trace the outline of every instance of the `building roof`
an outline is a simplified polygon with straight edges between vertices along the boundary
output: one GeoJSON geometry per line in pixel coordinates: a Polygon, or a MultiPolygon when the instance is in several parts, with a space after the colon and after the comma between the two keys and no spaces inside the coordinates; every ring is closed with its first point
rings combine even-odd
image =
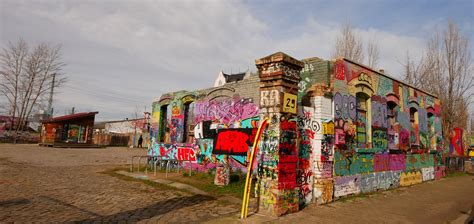
{"type": "Polygon", "coordinates": [[[304,67],[304,63],[282,52],[276,52],[276,53],[269,55],[260,59],[255,60],[257,67],[262,65],[263,64],[274,62],[278,62],[283,61],[300,67],[304,67]]]}
{"type": "Polygon", "coordinates": [[[106,122],[102,122],[104,121],[100,122],[95,122],[94,125],[94,127],[92,128],[97,129],[105,129],[105,126],[106,122]]]}
{"type": "Polygon", "coordinates": [[[18,117],[14,117],[7,115],[0,115],[0,121],[4,121],[11,122],[13,120],[14,122],[18,122],[19,120],[19,118],[18,117]]]}
{"type": "Polygon", "coordinates": [[[246,74],[245,71],[244,73],[228,74],[222,73],[225,79],[226,83],[239,81],[243,80],[246,74]]]}
{"type": "Polygon", "coordinates": [[[146,119],[144,118],[136,118],[132,119],[128,119],[120,120],[107,121],[103,121],[105,124],[110,123],[118,123],[125,122],[138,121],[146,119]]]}
{"type": "Polygon", "coordinates": [[[391,76],[384,73],[385,72],[378,71],[372,68],[361,63],[356,62],[347,58],[341,57],[337,58],[338,59],[342,59],[348,62],[358,65],[362,67],[378,74],[385,77],[393,80],[402,84],[410,87],[426,94],[431,96],[435,98],[438,98],[438,96],[432,93],[428,92],[427,91],[416,87],[403,81],[397,79],[391,76]]]}
{"type": "Polygon", "coordinates": [[[77,113],[69,115],[62,116],[50,118],[45,120],[40,121],[43,123],[51,123],[63,121],[68,120],[78,119],[81,118],[94,116],[100,112],[80,112],[82,113],[77,113]]]}

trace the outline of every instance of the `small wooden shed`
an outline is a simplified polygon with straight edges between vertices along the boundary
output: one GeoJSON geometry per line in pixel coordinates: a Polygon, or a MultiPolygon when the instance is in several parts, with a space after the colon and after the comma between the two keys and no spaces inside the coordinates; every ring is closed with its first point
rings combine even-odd
{"type": "Polygon", "coordinates": [[[74,114],[57,117],[50,118],[42,121],[42,125],[41,132],[40,141],[39,145],[43,146],[62,147],[93,147],[94,145],[92,140],[94,123],[95,116],[99,112],[83,112],[74,114]]]}

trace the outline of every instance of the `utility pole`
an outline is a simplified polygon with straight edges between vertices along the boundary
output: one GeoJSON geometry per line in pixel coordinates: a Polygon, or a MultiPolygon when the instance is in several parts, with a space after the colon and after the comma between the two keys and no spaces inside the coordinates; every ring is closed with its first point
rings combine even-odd
{"type": "Polygon", "coordinates": [[[48,112],[47,112],[50,118],[51,117],[53,116],[53,110],[52,105],[54,92],[55,80],[56,73],[52,73],[53,77],[51,89],[49,98],[48,103],[48,112]]]}

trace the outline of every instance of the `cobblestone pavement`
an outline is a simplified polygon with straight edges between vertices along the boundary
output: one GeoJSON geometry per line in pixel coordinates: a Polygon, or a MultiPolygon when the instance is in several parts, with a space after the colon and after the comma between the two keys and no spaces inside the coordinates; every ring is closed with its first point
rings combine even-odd
{"type": "MultiPolygon", "coordinates": [[[[44,223],[77,222],[91,223],[114,222],[170,223],[179,222],[242,223],[238,218],[241,203],[233,198],[205,196],[171,189],[152,187],[141,182],[123,180],[100,172],[129,163],[131,155],[146,155],[146,150],[119,148],[93,149],[77,149],[45,148],[32,145],[18,145],[0,144],[0,223],[11,222],[27,223],[36,222],[44,223]]],[[[369,196],[341,201],[322,206],[311,205],[300,212],[277,218],[259,214],[249,217],[244,223],[275,222],[280,223],[444,223],[462,216],[467,216],[474,207],[474,176],[460,176],[375,194],[369,196]]]]}
{"type": "Polygon", "coordinates": [[[104,222],[148,222],[152,223],[187,222],[203,221],[236,213],[239,209],[239,205],[221,198],[193,194],[176,190],[155,188],[140,182],[126,181],[100,172],[128,163],[132,155],[145,155],[145,150],[118,148],[94,149],[79,149],[45,148],[34,145],[18,145],[0,144],[0,222],[104,222]]]}

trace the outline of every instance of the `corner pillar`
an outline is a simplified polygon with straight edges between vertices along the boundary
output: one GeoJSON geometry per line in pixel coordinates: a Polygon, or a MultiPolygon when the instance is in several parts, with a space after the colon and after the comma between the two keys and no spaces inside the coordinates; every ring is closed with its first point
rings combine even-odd
{"type": "Polygon", "coordinates": [[[256,60],[256,64],[260,79],[260,116],[261,120],[269,118],[269,126],[264,132],[262,137],[260,150],[258,156],[258,174],[259,180],[255,190],[260,193],[259,207],[261,212],[267,212],[273,215],[278,216],[298,211],[298,196],[299,190],[297,186],[297,165],[298,161],[297,138],[297,104],[298,84],[300,80],[300,70],[304,67],[304,63],[289,56],[281,52],[269,56],[256,60]]]}

